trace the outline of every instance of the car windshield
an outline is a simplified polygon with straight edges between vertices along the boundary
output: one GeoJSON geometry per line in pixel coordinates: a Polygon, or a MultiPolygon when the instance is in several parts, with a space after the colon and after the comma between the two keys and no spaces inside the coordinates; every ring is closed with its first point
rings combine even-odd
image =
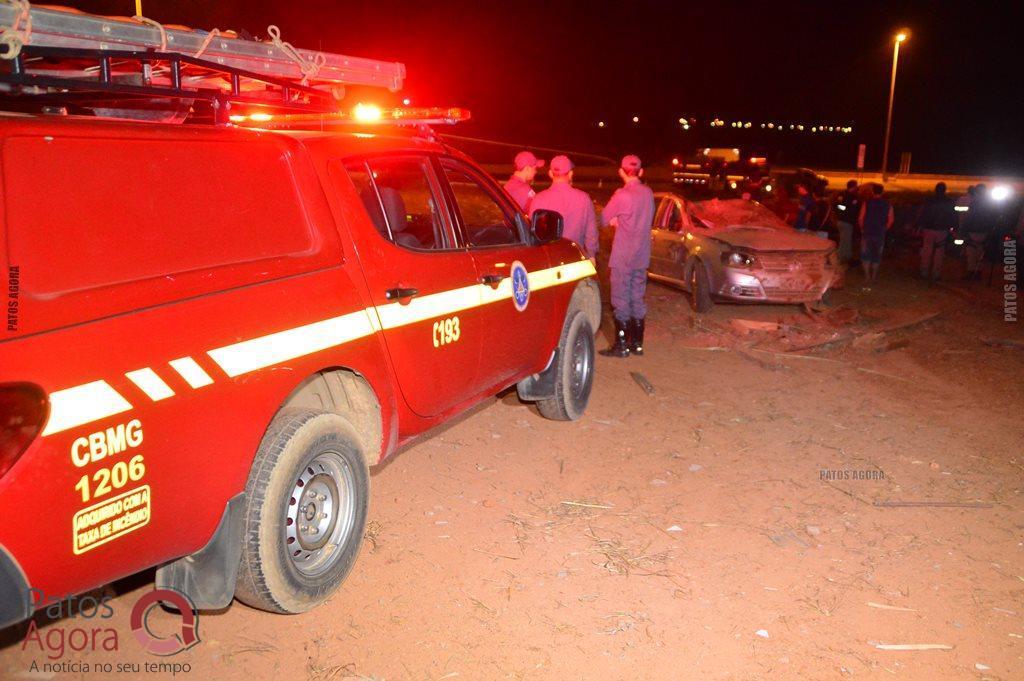
{"type": "Polygon", "coordinates": [[[756,201],[739,199],[721,200],[717,198],[705,201],[692,203],[692,213],[709,227],[715,229],[719,229],[734,226],[752,226],[776,229],[791,229],[785,222],[764,206],[756,201]]]}

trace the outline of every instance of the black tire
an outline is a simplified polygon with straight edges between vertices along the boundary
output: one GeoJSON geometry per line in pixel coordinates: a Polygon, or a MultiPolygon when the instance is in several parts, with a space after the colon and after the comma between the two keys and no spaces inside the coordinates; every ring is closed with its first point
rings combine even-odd
{"type": "Polygon", "coordinates": [[[570,312],[565,321],[557,350],[556,359],[557,364],[554,397],[536,403],[541,414],[548,419],[562,421],[578,420],[586,410],[592,388],[595,356],[594,332],[584,311],[570,308],[570,312]]]}
{"type": "Polygon", "coordinates": [[[705,313],[709,312],[713,309],[714,305],[711,295],[709,276],[703,263],[699,260],[694,260],[691,268],[689,280],[689,297],[692,309],[699,313],[705,313]]]}
{"type": "Polygon", "coordinates": [[[281,412],[270,425],[257,452],[246,488],[245,527],[241,561],[235,595],[241,601],[255,608],[286,614],[305,612],[325,601],[340,585],[354,564],[364,534],[369,494],[369,474],[358,435],[347,419],[337,414],[308,409],[290,409],[281,412]]]}

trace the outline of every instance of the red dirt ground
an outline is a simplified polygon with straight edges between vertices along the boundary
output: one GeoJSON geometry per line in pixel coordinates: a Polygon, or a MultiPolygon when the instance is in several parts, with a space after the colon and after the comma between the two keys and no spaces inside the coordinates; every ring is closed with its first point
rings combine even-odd
{"type": "MultiPolygon", "coordinates": [[[[1004,323],[994,297],[981,302],[887,272],[873,292],[861,292],[856,273],[837,300],[870,321],[942,312],[930,322],[886,335],[909,345],[881,353],[847,344],[815,350],[812,360],[728,349],[740,342],[727,330],[732,317],[777,322],[802,315],[796,308],[720,306],[697,322],[679,291],[652,284],[647,356],[625,360],[599,358],[591,408],[578,424],[550,423],[510,394],[489,401],[445,429],[401,452],[373,474],[369,538],[349,580],[325,606],[302,616],[273,616],[238,605],[200,618],[200,645],[171,659],[146,656],[130,637],[126,612],[151,582],[137,580],[113,602],[121,652],[69,655],[78,662],[189,663],[187,678],[439,679],[855,679],[1024,678],[1024,555],[1022,510],[1024,350],[984,346],[980,337],[1024,338],[1019,324],[1004,323]],[[985,502],[989,507],[953,508],[876,507],[874,502],[891,500],[985,502]],[[821,480],[821,470],[883,471],[882,480],[821,480]],[[945,644],[950,650],[889,651],[877,644],[945,644]],[[629,375],[640,371],[656,388],[648,397],[629,375]]],[[[7,632],[0,660],[2,678],[51,678],[53,674],[28,672],[32,661],[46,661],[36,645],[21,650],[22,630],[7,632]]],[[[99,678],[91,673],[69,673],[62,678],[99,678]]]]}

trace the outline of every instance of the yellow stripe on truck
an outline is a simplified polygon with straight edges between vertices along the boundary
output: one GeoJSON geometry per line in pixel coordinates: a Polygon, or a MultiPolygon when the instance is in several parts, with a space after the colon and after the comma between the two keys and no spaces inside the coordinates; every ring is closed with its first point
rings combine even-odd
{"type": "MultiPolygon", "coordinates": [[[[510,279],[505,279],[496,287],[478,284],[413,298],[407,303],[390,303],[353,312],[232,344],[208,351],[209,357],[231,378],[345,344],[369,336],[378,331],[392,329],[513,298],[510,279]]],[[[105,381],[101,380],[50,393],[51,416],[42,434],[47,436],[133,409],[132,405],[105,381]]],[[[530,288],[534,291],[580,280],[597,274],[590,260],[582,260],[528,273],[530,288]]],[[[173,396],[175,392],[151,369],[145,368],[124,374],[151,399],[157,401],[173,396]]],[[[215,381],[191,356],[170,360],[169,365],[195,390],[215,381]]]]}

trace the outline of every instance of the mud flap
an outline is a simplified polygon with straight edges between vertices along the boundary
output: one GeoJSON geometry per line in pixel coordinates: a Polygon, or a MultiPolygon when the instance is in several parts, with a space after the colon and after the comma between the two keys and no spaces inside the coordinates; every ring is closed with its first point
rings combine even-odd
{"type": "Polygon", "coordinates": [[[517,385],[517,392],[520,399],[524,401],[536,401],[553,398],[555,394],[555,386],[558,363],[558,348],[553,352],[545,369],[522,380],[517,385]]]}
{"type": "Polygon", "coordinates": [[[244,518],[245,495],[243,491],[228,501],[216,530],[206,545],[195,553],[162,566],[156,572],[156,587],[174,589],[188,596],[198,610],[220,609],[228,606],[233,599],[241,555],[244,518]]]}

